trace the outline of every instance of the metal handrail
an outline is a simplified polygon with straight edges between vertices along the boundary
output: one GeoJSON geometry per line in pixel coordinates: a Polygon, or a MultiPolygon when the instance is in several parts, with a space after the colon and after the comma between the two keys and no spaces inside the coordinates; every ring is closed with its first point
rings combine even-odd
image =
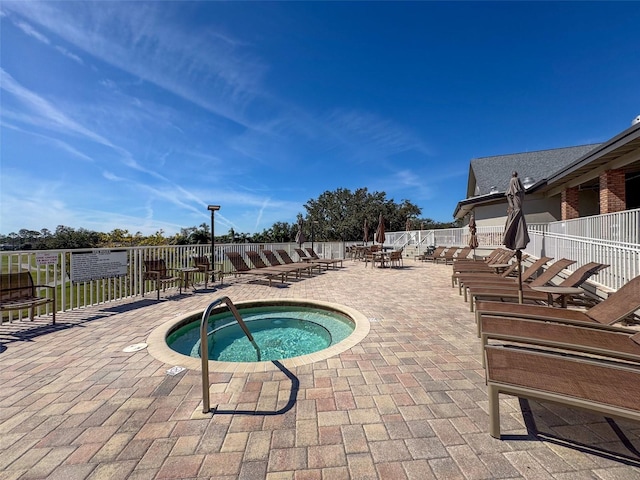
{"type": "Polygon", "coordinates": [[[207,329],[208,319],[213,309],[223,302],[225,303],[249,340],[256,350],[259,362],[261,358],[259,349],[252,335],[235,306],[229,297],[225,296],[217,299],[208,306],[203,313],[200,326],[200,344],[202,367],[203,410],[203,413],[209,413],[210,409],[209,381],[208,360],[208,340],[207,329]]]}

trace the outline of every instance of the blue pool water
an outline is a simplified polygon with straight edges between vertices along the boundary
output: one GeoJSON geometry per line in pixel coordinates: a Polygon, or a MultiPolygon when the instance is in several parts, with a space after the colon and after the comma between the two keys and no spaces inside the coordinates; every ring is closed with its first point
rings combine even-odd
{"type": "MultiPolygon", "coordinates": [[[[213,315],[209,318],[208,331],[208,351],[210,360],[233,362],[248,362],[278,360],[307,354],[322,350],[343,340],[353,332],[355,326],[352,320],[339,313],[319,308],[288,305],[290,306],[269,306],[250,308],[243,308],[239,310],[258,347],[260,356],[230,313],[226,312],[213,315]]],[[[174,350],[185,355],[200,358],[200,342],[199,333],[200,317],[195,317],[192,321],[172,332],[167,338],[167,344],[174,350]]]]}

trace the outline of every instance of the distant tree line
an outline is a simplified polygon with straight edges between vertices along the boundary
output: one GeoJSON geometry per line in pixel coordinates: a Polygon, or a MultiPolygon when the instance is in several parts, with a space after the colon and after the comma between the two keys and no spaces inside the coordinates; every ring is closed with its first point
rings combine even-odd
{"type": "MultiPolygon", "coordinates": [[[[408,224],[411,230],[459,227],[459,222],[439,222],[423,217],[421,209],[406,199],[397,204],[393,199],[387,199],[384,192],[368,192],[367,188],[360,188],[353,192],[348,189],[340,188],[334,191],[326,191],[316,199],[311,199],[304,205],[306,216],[299,212],[296,223],[276,222],[269,228],[254,234],[235,232],[233,228],[226,234],[216,236],[215,243],[278,243],[294,241],[301,221],[304,235],[309,241],[313,235],[315,241],[362,241],[365,218],[368,223],[371,241],[378,223],[379,215],[383,215],[386,231],[404,231],[408,224]]],[[[165,236],[162,229],[147,237],[138,232],[132,233],[125,229],[115,229],[108,233],[92,231],[82,228],[75,229],[61,224],[53,232],[45,228],[39,231],[24,229],[4,235],[0,233],[0,245],[6,250],[34,250],[113,247],[132,246],[209,244],[211,240],[210,226],[206,222],[198,226],[183,228],[174,236],[165,236]]]]}

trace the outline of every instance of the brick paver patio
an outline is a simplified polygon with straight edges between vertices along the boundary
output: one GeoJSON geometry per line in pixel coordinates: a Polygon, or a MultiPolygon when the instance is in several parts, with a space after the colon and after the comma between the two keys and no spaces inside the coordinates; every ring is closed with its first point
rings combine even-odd
{"type": "Polygon", "coordinates": [[[473,315],[450,283],[450,266],[407,261],[402,269],[365,268],[364,263],[347,261],[344,268],[289,283],[285,289],[234,279],[216,291],[182,294],[167,291],[158,303],[153,296],[59,314],[58,325],[51,327],[45,321],[4,323],[0,327],[0,479],[171,479],[175,478],[308,479],[481,479],[486,478],[613,479],[640,478],[640,426],[558,406],[501,396],[502,441],[488,435],[487,397],[473,315]],[[201,373],[193,368],[173,376],[166,373],[174,365],[157,360],[146,350],[126,354],[124,347],[146,341],[154,328],[183,313],[202,309],[223,294],[236,301],[264,298],[306,298],[338,303],[359,310],[370,322],[370,333],[354,347],[329,359],[288,369],[299,384],[277,369],[261,372],[210,373],[212,404],[219,406],[214,416],[201,414],[201,373]]]}

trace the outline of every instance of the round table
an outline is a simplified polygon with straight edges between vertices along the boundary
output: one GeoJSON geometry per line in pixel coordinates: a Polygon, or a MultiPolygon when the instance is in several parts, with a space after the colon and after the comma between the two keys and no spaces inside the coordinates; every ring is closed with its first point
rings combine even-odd
{"type": "Polygon", "coordinates": [[[547,293],[548,297],[548,303],[551,307],[553,304],[553,295],[560,295],[560,302],[562,309],[567,307],[567,296],[578,295],[584,293],[584,289],[577,287],[547,286],[532,286],[531,288],[536,291],[547,293]]]}

